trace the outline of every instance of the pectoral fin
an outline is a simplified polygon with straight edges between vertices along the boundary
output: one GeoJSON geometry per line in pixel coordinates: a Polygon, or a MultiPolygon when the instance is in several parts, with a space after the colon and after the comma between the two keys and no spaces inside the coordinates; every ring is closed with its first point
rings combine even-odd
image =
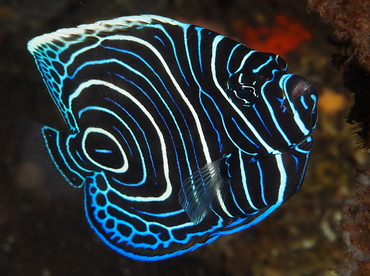
{"type": "Polygon", "coordinates": [[[183,182],[181,190],[179,192],[179,202],[182,206],[193,223],[196,224],[200,223],[204,218],[212,209],[212,205],[215,201],[217,202],[218,195],[221,193],[226,182],[225,176],[227,171],[227,166],[226,162],[230,155],[227,155],[213,162],[207,164],[201,169],[196,171],[183,182]]]}

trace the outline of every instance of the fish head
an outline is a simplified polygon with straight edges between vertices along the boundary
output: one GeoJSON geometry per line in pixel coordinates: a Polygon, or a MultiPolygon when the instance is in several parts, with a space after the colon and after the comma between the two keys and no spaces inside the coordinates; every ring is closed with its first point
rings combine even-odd
{"type": "Polygon", "coordinates": [[[263,140],[269,146],[267,152],[282,151],[300,144],[307,140],[310,136],[311,132],[316,128],[317,120],[317,93],[313,86],[304,78],[300,76],[287,73],[287,66],[284,60],[280,57],[276,55],[265,53],[256,53],[254,58],[260,60],[259,66],[255,61],[253,65],[248,64],[229,78],[227,82],[227,92],[229,99],[237,108],[240,115],[245,120],[251,123],[245,127],[252,131],[246,132],[249,137],[257,136],[260,137],[254,141],[256,145],[263,140]]]}

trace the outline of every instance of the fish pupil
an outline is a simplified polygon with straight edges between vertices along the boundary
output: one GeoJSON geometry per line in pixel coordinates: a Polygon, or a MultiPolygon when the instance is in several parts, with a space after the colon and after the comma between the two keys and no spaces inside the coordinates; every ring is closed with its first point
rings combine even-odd
{"type": "Polygon", "coordinates": [[[237,89],[233,90],[234,93],[237,98],[242,101],[244,106],[249,106],[253,105],[258,97],[256,93],[255,88],[251,86],[241,85],[241,87],[237,89]]]}
{"type": "Polygon", "coordinates": [[[257,101],[258,95],[256,89],[257,82],[254,76],[250,76],[242,73],[238,73],[231,76],[227,82],[227,86],[229,93],[230,91],[229,97],[234,101],[236,100],[236,104],[241,104],[248,107],[253,105],[257,101]]]}
{"type": "Polygon", "coordinates": [[[237,90],[236,91],[237,96],[240,98],[246,99],[246,100],[250,98],[253,94],[254,92],[254,88],[250,87],[244,87],[246,88],[241,88],[237,90]]]}

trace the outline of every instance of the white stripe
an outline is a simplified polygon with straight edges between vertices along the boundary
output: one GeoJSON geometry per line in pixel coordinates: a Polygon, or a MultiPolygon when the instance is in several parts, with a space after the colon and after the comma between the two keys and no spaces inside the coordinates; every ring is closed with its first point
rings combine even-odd
{"type": "Polygon", "coordinates": [[[284,195],[287,184],[287,176],[286,172],[282,158],[282,154],[276,154],[275,157],[277,166],[280,173],[280,184],[278,193],[278,197],[277,204],[282,204],[283,202],[284,195]]]}
{"type": "MultiPolygon", "coordinates": [[[[135,136],[133,132],[126,122],[122,120],[122,118],[117,114],[110,110],[106,108],[95,106],[90,106],[88,107],[83,109],[79,111],[79,115],[81,111],[85,112],[87,110],[92,110],[104,112],[109,114],[117,119],[129,132],[131,136],[135,143],[137,149],[140,155],[141,164],[143,172],[142,180],[137,183],[143,183],[145,182],[147,178],[147,174],[145,166],[145,163],[142,151],[140,145],[135,136]]],[[[82,167],[77,163],[75,164],[78,165],[81,170],[87,171],[86,169],[82,167]]],[[[70,147],[67,147],[68,152],[71,157],[72,155],[70,152],[70,147]]],[[[67,145],[69,145],[69,140],[71,136],[69,136],[67,141],[68,141],[67,145]]],[[[129,185],[134,183],[126,183],[129,184],[129,185]]],[[[112,168],[108,168],[109,171],[112,168]]]]}
{"type": "Polygon", "coordinates": [[[108,40],[122,40],[135,42],[140,44],[146,47],[152,51],[157,57],[170,78],[173,84],[191,112],[195,122],[202,146],[203,151],[207,164],[212,162],[209,151],[205,136],[198,116],[196,111],[189,100],[185,95],[180,86],[172,74],[171,71],[162,55],[158,51],[156,48],[146,41],[136,37],[130,36],[115,35],[117,36],[103,38],[95,44],[80,50],[71,55],[71,59],[65,64],[67,65],[71,64],[76,56],[87,49],[93,48],[101,44],[101,41],[108,40]]]}
{"type": "Polygon", "coordinates": [[[246,198],[250,207],[254,209],[255,210],[259,210],[253,203],[251,198],[249,192],[247,184],[247,177],[245,173],[244,162],[242,156],[243,155],[241,151],[239,149],[238,154],[239,152],[239,157],[240,169],[241,177],[243,188],[244,189],[246,198]]]}
{"type": "Polygon", "coordinates": [[[253,54],[257,52],[256,50],[250,50],[243,58],[240,63],[240,65],[238,69],[237,70],[236,69],[234,73],[239,72],[244,66],[247,59],[253,54]]]}
{"type": "Polygon", "coordinates": [[[70,95],[69,100],[69,106],[72,107],[72,101],[76,98],[82,93],[84,89],[88,88],[94,85],[100,85],[108,87],[113,90],[125,96],[131,100],[136,106],[138,106],[151,122],[155,129],[160,140],[161,152],[162,150],[163,166],[164,176],[166,184],[166,188],[163,194],[157,197],[146,197],[136,196],[136,197],[119,194],[122,198],[133,201],[142,201],[146,202],[157,201],[163,201],[170,197],[172,192],[172,188],[169,176],[169,166],[167,157],[167,153],[165,140],[161,131],[155,120],[147,109],[135,98],[131,94],[125,90],[108,82],[96,79],[92,79],[79,85],[79,87],[70,95]]]}
{"type": "MultiPolygon", "coordinates": [[[[196,83],[199,88],[198,93],[198,97],[200,97],[199,95],[203,89],[201,85],[198,81],[197,77],[196,77],[192,67],[191,59],[189,51],[188,44],[186,41],[186,33],[187,29],[188,28],[184,29],[184,44],[187,58],[190,71],[192,75],[193,79],[196,83]]],[[[209,154],[208,146],[207,148],[207,152],[203,151],[206,159],[208,164],[212,162],[210,155],[209,154]]],[[[204,138],[204,143],[207,143],[205,139],[204,138]]],[[[198,40],[202,38],[198,36],[198,40]]],[[[201,134],[199,131],[198,129],[198,133],[201,134]]],[[[202,137],[199,138],[202,140],[202,137]]],[[[203,132],[202,135],[204,136],[203,132]]],[[[204,144],[203,147],[204,149],[204,144]]]]}
{"type": "MultiPolygon", "coordinates": [[[[220,35],[216,37],[215,38],[212,47],[211,72],[212,71],[213,80],[216,86],[227,101],[248,127],[252,132],[257,139],[266,150],[269,153],[273,153],[277,152],[276,150],[269,146],[259,134],[258,132],[253,126],[247,119],[241,111],[229,98],[219,83],[218,84],[216,73],[216,55],[218,43],[225,37],[221,35],[220,35]]],[[[246,58],[242,59],[245,60],[246,58]]]]}
{"type": "MultiPolygon", "coordinates": [[[[291,144],[291,142],[284,131],[282,129],[277,119],[273,108],[268,100],[265,95],[265,88],[269,83],[270,82],[266,82],[262,85],[261,90],[261,95],[266,105],[269,112],[271,118],[274,123],[274,125],[280,134],[287,144],[289,147],[291,144]]],[[[284,93],[286,93],[285,91],[284,93]]],[[[289,99],[288,100],[289,102],[289,99]]]]}
{"type": "MultiPolygon", "coordinates": [[[[185,95],[180,86],[172,74],[170,69],[162,56],[155,47],[154,47],[148,42],[138,38],[129,36],[115,36],[114,39],[119,41],[119,39],[123,40],[136,42],[145,46],[153,52],[157,57],[166,71],[168,75],[171,79],[174,85],[184,101],[191,112],[196,124],[197,129],[201,142],[205,158],[207,163],[213,162],[210,156],[208,147],[204,133],[197,113],[187,97],[185,95]]],[[[105,38],[108,39],[112,39],[114,38],[105,38]]]]}
{"type": "Polygon", "coordinates": [[[112,134],[105,130],[101,128],[90,127],[85,130],[85,131],[83,135],[81,143],[82,143],[82,150],[85,155],[90,161],[91,162],[97,166],[109,171],[116,173],[124,173],[128,170],[129,166],[128,158],[119,142],[117,140],[112,134]],[[120,168],[116,169],[108,167],[105,166],[97,162],[92,158],[90,156],[86,149],[85,144],[86,146],[86,139],[89,133],[99,133],[104,135],[110,138],[116,145],[118,147],[122,157],[123,157],[123,166],[120,168]]]}
{"type": "MultiPolygon", "coordinates": [[[[149,15],[145,16],[138,16],[124,17],[111,20],[101,21],[91,24],[81,25],[76,28],[62,29],[50,34],[46,34],[35,38],[28,43],[28,50],[33,53],[39,45],[49,42],[54,39],[63,40],[63,38],[67,38],[72,34],[86,35],[85,32],[86,29],[102,30],[108,29],[106,25],[117,25],[126,27],[130,27],[144,23],[150,23],[154,19],[158,20],[164,23],[175,25],[181,25],[183,28],[189,24],[178,22],[174,20],[159,16],[154,16],[149,15]]],[[[83,52],[101,45],[102,41],[109,40],[122,40],[136,42],[150,49],[157,57],[171,79],[174,85],[191,112],[195,122],[200,138],[205,158],[207,163],[211,163],[212,162],[207,145],[205,136],[203,132],[199,117],[198,118],[197,113],[192,105],[173,76],[165,60],[158,50],[148,42],[139,38],[131,36],[113,35],[112,36],[101,38],[94,44],[83,48],[73,53],[68,61],[64,63],[64,67],[66,68],[73,63],[75,58],[83,52]]],[[[59,47],[59,53],[62,51],[70,46],[67,42],[65,47],[59,47]]],[[[64,74],[61,78],[63,81],[67,76],[67,70],[65,70],[64,74]]],[[[78,39],[75,43],[81,42],[78,39]]],[[[62,100],[59,104],[63,105],[62,100]]],[[[98,33],[94,36],[97,37],[98,33]]]]}
{"type": "Polygon", "coordinates": [[[302,120],[299,113],[292,102],[287,94],[286,88],[286,84],[290,78],[290,77],[294,76],[291,74],[286,74],[282,76],[279,82],[279,84],[280,88],[284,91],[285,95],[293,114],[293,117],[297,125],[301,131],[305,136],[309,134],[310,132],[311,131],[307,129],[302,120]]]}
{"type": "Polygon", "coordinates": [[[235,217],[228,211],[226,206],[223,200],[222,195],[220,190],[218,188],[217,193],[217,197],[219,202],[222,209],[228,217],[233,218],[235,217]]]}

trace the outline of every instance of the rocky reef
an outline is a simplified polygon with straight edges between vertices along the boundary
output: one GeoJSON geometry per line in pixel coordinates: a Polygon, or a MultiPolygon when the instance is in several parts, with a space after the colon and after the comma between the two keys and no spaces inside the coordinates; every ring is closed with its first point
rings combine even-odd
{"type": "MultiPolygon", "coordinates": [[[[347,122],[356,125],[353,131],[359,135],[358,148],[370,149],[370,110],[369,106],[370,100],[370,17],[370,2],[366,0],[309,0],[308,10],[317,12],[322,20],[330,25],[333,30],[327,41],[336,46],[339,52],[332,54],[332,65],[338,68],[343,67],[343,83],[354,95],[354,103],[347,117],[347,122]]],[[[343,265],[333,270],[341,275],[370,275],[370,240],[369,236],[370,230],[370,169],[357,171],[352,195],[347,199],[343,207],[342,217],[340,227],[343,232],[343,238],[347,246],[346,258],[343,265]]]]}

